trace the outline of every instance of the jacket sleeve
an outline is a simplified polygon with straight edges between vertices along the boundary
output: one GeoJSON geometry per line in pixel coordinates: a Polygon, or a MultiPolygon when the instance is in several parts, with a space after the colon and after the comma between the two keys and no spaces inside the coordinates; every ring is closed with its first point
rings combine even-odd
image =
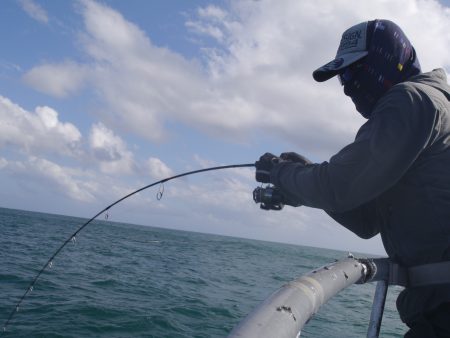
{"type": "Polygon", "coordinates": [[[331,217],[337,222],[360,237],[366,239],[371,238],[379,233],[380,229],[378,223],[378,218],[376,215],[375,201],[370,201],[372,202],[367,203],[348,211],[340,212],[335,212],[327,211],[328,215],[331,217]]]}
{"type": "Polygon", "coordinates": [[[430,102],[409,84],[396,85],[382,97],[376,107],[370,119],[360,128],[354,142],[341,150],[327,162],[305,166],[283,162],[276,165],[271,173],[271,182],[292,198],[296,199],[303,205],[323,209],[328,212],[335,213],[347,212],[368,203],[387,190],[400,180],[429,143],[433,135],[438,116],[437,113],[424,108],[430,102]]]}

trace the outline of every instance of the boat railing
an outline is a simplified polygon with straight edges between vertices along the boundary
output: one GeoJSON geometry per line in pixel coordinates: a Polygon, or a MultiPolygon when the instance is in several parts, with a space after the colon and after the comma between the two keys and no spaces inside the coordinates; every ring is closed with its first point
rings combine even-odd
{"type": "Polygon", "coordinates": [[[369,282],[377,282],[368,328],[367,337],[378,337],[380,330],[388,286],[395,280],[397,285],[403,285],[400,276],[394,276],[395,271],[387,258],[367,259],[358,259],[349,254],[346,258],[332,263],[310,272],[284,285],[258,306],[230,332],[229,338],[243,337],[248,338],[265,338],[273,337],[286,338],[299,337],[303,328],[323,304],[342,290],[354,284],[363,284],[369,282]]]}

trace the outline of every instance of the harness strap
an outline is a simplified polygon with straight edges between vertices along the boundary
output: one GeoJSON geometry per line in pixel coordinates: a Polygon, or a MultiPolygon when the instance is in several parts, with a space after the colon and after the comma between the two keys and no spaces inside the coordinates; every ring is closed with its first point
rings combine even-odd
{"type": "Polygon", "coordinates": [[[370,268],[372,271],[372,276],[363,282],[385,280],[387,280],[390,285],[397,285],[407,287],[416,287],[443,284],[450,284],[450,261],[426,264],[410,267],[408,268],[392,262],[386,258],[377,258],[369,261],[365,260],[365,264],[370,263],[370,268]]]}
{"type": "Polygon", "coordinates": [[[411,267],[408,269],[409,281],[409,286],[414,287],[419,286],[441,284],[450,284],[450,261],[434,263],[429,264],[411,267]]]}

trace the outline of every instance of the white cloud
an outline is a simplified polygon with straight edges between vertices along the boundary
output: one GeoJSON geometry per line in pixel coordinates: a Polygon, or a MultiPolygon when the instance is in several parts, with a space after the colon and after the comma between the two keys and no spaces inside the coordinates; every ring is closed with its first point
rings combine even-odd
{"type": "Polygon", "coordinates": [[[142,30],[113,9],[90,0],[82,0],[82,13],[84,20],[83,48],[92,61],[82,66],[70,62],[54,65],[43,65],[30,71],[25,78],[36,87],[57,96],[67,95],[77,90],[86,75],[102,100],[106,103],[116,123],[145,138],[155,141],[166,137],[165,123],[177,121],[199,129],[212,136],[238,141],[248,140],[249,135],[273,135],[307,149],[318,157],[330,155],[337,150],[336,145],[342,145],[352,140],[354,133],[363,121],[354,110],[352,103],[345,97],[336,81],[323,84],[314,83],[311,76],[313,70],[328,61],[334,56],[342,31],[355,23],[377,17],[391,19],[402,25],[416,47],[424,69],[443,66],[450,70],[450,53],[445,49],[449,44],[450,10],[431,0],[419,1],[404,0],[363,2],[355,0],[349,1],[340,0],[331,2],[325,0],[285,1],[280,5],[279,1],[232,1],[227,9],[211,5],[198,9],[197,16],[187,21],[187,26],[199,34],[216,38],[215,45],[205,39],[203,64],[207,64],[207,68],[201,67],[201,63],[188,60],[168,49],[155,46],[142,30]],[[52,77],[65,79],[62,81],[49,81],[52,77]],[[67,74],[61,77],[52,74],[67,74]]]}
{"type": "Polygon", "coordinates": [[[225,35],[222,29],[221,25],[227,17],[227,12],[219,7],[213,5],[209,5],[205,7],[198,9],[198,14],[201,18],[208,22],[204,22],[188,20],[185,25],[189,29],[196,33],[206,35],[211,37],[215,39],[220,42],[223,42],[225,35]]]}
{"type": "MultiPolygon", "coordinates": [[[[411,0],[373,1],[341,0],[231,1],[222,7],[211,5],[198,9],[195,15],[187,19],[186,25],[204,53],[196,60],[188,59],[168,48],[156,46],[146,32],[103,3],[82,0],[81,12],[85,25],[80,39],[85,56],[84,61],[63,61],[43,64],[32,69],[24,76],[25,81],[40,91],[62,98],[76,94],[85,84],[101,101],[93,105],[108,113],[108,119],[93,125],[87,142],[92,158],[98,161],[100,173],[88,173],[37,157],[30,161],[15,162],[9,158],[0,158],[0,169],[34,173],[36,177],[76,200],[89,201],[100,196],[99,186],[107,186],[112,196],[120,197],[130,190],[124,186],[134,186],[132,174],[145,174],[157,179],[174,175],[172,169],[161,158],[145,156],[137,160],[118,130],[126,130],[152,141],[161,141],[170,132],[169,125],[187,125],[215,138],[227,138],[232,141],[253,140],[255,135],[271,142],[276,137],[296,145],[299,152],[309,149],[306,155],[324,159],[352,140],[354,133],[362,121],[336,81],[319,84],[312,81],[311,72],[334,56],[342,31],[358,22],[376,18],[392,19],[401,25],[415,46],[424,70],[442,66],[450,73],[450,9],[433,0],[411,0]],[[127,174],[127,182],[115,184],[118,174],[127,174]]],[[[336,237],[344,243],[360,243],[344,229],[337,227],[321,212],[305,208],[287,208],[281,213],[259,211],[251,199],[254,182],[252,169],[236,169],[221,173],[211,173],[198,180],[191,177],[166,185],[165,194],[169,199],[151,205],[160,211],[162,216],[158,221],[169,226],[179,223],[166,219],[177,214],[188,229],[330,246],[336,237]],[[281,230],[274,235],[274,226],[281,230]]],[[[56,111],[48,107],[39,107],[33,112],[29,112],[0,96],[0,148],[12,144],[27,153],[55,153],[72,156],[80,151],[81,135],[76,126],[60,121],[56,111]]],[[[193,165],[204,167],[216,165],[217,158],[212,161],[195,155],[193,165]]],[[[140,207],[154,198],[145,195],[138,202],[140,207]]]]}
{"type": "Polygon", "coordinates": [[[186,27],[197,33],[208,35],[219,41],[223,41],[223,35],[222,31],[218,28],[214,26],[210,25],[203,25],[198,22],[192,21],[187,21],[186,23],[186,27]]]}
{"type": "Polygon", "coordinates": [[[37,21],[41,23],[47,24],[49,20],[48,17],[47,12],[38,4],[32,0],[19,0],[19,3],[25,12],[32,18],[37,21]]]}
{"type": "Polygon", "coordinates": [[[8,145],[13,145],[28,153],[40,152],[47,153],[54,153],[73,156],[79,153],[79,149],[81,138],[81,134],[77,128],[72,124],[59,121],[57,112],[48,106],[36,107],[34,114],[25,110],[5,97],[0,96],[0,127],[0,147],[4,147],[8,145]]]}
{"type": "Polygon", "coordinates": [[[89,147],[94,158],[99,164],[100,171],[106,174],[117,175],[121,175],[125,174],[129,175],[138,174],[148,175],[155,179],[162,179],[173,175],[173,171],[162,161],[155,157],[150,157],[142,163],[135,161],[133,153],[129,150],[125,141],[102,123],[96,123],[91,128],[89,136],[89,147]]]}
{"type": "Polygon", "coordinates": [[[35,67],[25,74],[24,81],[29,85],[38,91],[61,98],[77,92],[83,85],[87,75],[86,71],[87,71],[86,67],[77,64],[71,61],[66,61],[61,63],[45,64],[35,67]]]}
{"type": "MultiPolygon", "coordinates": [[[[116,199],[122,198],[139,187],[134,184],[103,173],[92,168],[87,170],[81,167],[70,165],[62,165],[50,160],[41,157],[31,156],[26,156],[25,158],[17,160],[9,160],[0,157],[0,171],[3,177],[12,182],[15,186],[14,194],[21,194],[21,200],[25,200],[31,195],[35,198],[40,198],[44,195],[46,200],[50,195],[63,205],[75,201],[81,202],[83,209],[95,211],[104,207],[116,199]]],[[[148,202],[144,197],[137,195],[128,201],[127,206],[133,205],[141,207],[148,202]]],[[[51,209],[54,204],[47,201],[42,204],[47,209],[51,209]]],[[[27,207],[33,209],[34,205],[27,207]]],[[[52,212],[62,212],[54,210],[52,212]]]]}
{"type": "Polygon", "coordinates": [[[150,157],[146,162],[145,168],[146,170],[152,178],[157,179],[163,179],[174,175],[172,170],[163,162],[159,159],[154,157],[150,157]]]}
{"type": "Polygon", "coordinates": [[[193,159],[195,163],[196,163],[201,166],[199,167],[206,168],[215,166],[219,165],[216,162],[203,158],[197,154],[194,154],[194,155],[193,159]]]}
{"type": "Polygon", "coordinates": [[[69,197],[86,202],[90,202],[95,199],[92,193],[86,189],[88,186],[84,179],[77,180],[73,174],[74,170],[69,168],[64,168],[57,164],[44,159],[32,158],[29,163],[29,165],[34,167],[35,171],[38,175],[55,183],[62,192],[66,192],[69,197]]]}
{"type": "Polygon", "coordinates": [[[0,60],[0,75],[3,75],[9,73],[15,73],[22,72],[22,70],[21,66],[15,63],[1,59],[0,60]]]}
{"type": "Polygon", "coordinates": [[[8,164],[8,161],[4,158],[0,157],[0,169],[1,169],[5,168],[8,164]]]}
{"type": "Polygon", "coordinates": [[[95,195],[99,188],[95,180],[90,180],[90,174],[74,168],[62,166],[46,159],[30,156],[26,161],[8,161],[5,166],[0,169],[6,170],[12,175],[21,179],[28,180],[47,189],[52,189],[60,194],[82,202],[93,202],[95,199],[95,195]]]}
{"type": "Polygon", "coordinates": [[[163,138],[166,133],[163,127],[165,119],[171,120],[177,114],[184,115],[190,112],[185,110],[186,102],[198,94],[199,83],[203,80],[200,75],[200,70],[195,64],[172,52],[167,49],[155,47],[144,33],[138,27],[124,19],[121,14],[107,7],[91,1],[82,1],[85,6],[83,13],[86,31],[83,38],[85,51],[95,62],[95,66],[91,73],[92,79],[102,98],[114,114],[118,123],[147,139],[156,140],[163,138]]]}
{"type": "Polygon", "coordinates": [[[227,16],[227,12],[219,7],[214,5],[207,5],[206,7],[200,8],[199,7],[198,12],[199,16],[213,20],[217,22],[223,21],[226,17],[227,16]]]}
{"type": "MultiPolygon", "coordinates": [[[[357,116],[351,103],[343,94],[336,81],[324,84],[315,84],[310,76],[313,70],[332,59],[337,49],[341,32],[353,24],[378,17],[391,19],[403,25],[415,44],[425,70],[441,66],[450,68],[450,52],[443,50],[439,53],[429,53],[436,48],[445,49],[450,41],[450,9],[444,10],[436,1],[410,1],[406,0],[361,2],[357,1],[284,1],[282,6],[276,1],[234,1],[229,12],[216,27],[220,28],[223,36],[221,45],[211,47],[205,57],[211,73],[220,85],[223,102],[215,99],[205,111],[223,110],[230,120],[244,120],[240,127],[240,131],[246,131],[246,125],[271,133],[276,133],[286,139],[307,147],[315,153],[330,152],[338,144],[351,140],[354,133],[363,120],[357,116]],[[231,103],[239,97],[247,105],[247,109],[235,109],[231,103]],[[429,22],[426,29],[424,22],[429,22]]],[[[200,13],[196,24],[207,27],[215,22],[200,13]]],[[[215,122],[232,130],[236,128],[217,117],[215,122]]],[[[243,107],[242,102],[236,102],[236,107],[243,107]]]]}
{"type": "Polygon", "coordinates": [[[90,147],[94,156],[100,163],[100,168],[102,172],[110,174],[130,174],[134,172],[135,166],[132,152],[128,150],[125,142],[111,130],[106,127],[101,123],[97,123],[92,126],[89,138],[90,147]]]}

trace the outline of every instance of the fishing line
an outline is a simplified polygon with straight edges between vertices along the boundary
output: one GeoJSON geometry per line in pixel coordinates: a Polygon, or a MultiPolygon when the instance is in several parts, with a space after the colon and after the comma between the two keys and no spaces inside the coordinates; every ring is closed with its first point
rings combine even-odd
{"type": "MultiPolygon", "coordinates": [[[[33,290],[34,286],[41,275],[47,267],[51,268],[54,259],[69,242],[75,242],[77,234],[99,216],[114,206],[126,199],[140,192],[156,185],[161,184],[160,189],[156,196],[159,201],[162,197],[164,190],[163,184],[168,181],[185,176],[210,171],[233,168],[254,167],[254,163],[250,164],[242,164],[219,166],[207,168],[186,172],[170,177],[158,181],[145,186],[134,191],[114,202],[102,210],[78,228],[53,254],[44,265],[32,281],[25,292],[19,300],[9,316],[3,327],[3,331],[1,334],[5,332],[8,325],[14,316],[19,310],[21,304],[28,294],[33,290]]],[[[107,220],[108,212],[105,216],[107,220]]]]}

